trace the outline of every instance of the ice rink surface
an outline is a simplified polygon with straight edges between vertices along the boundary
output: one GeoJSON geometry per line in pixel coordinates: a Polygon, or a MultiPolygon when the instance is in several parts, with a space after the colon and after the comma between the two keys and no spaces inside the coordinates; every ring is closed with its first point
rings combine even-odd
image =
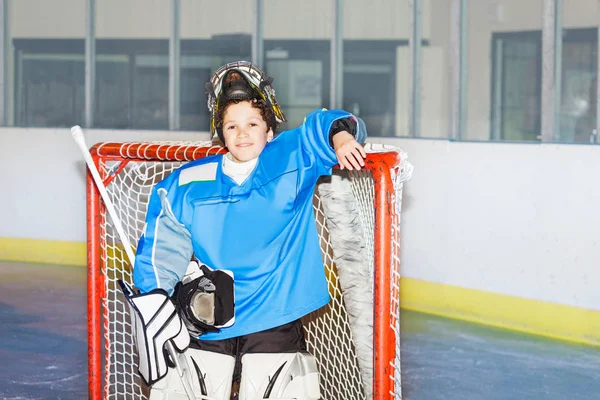
{"type": "MultiPolygon", "coordinates": [[[[543,400],[600,400],[600,348],[580,346],[432,316],[413,312],[402,311],[402,368],[404,400],[507,400],[520,399],[543,400]]],[[[86,270],[80,267],[17,263],[0,261],[0,399],[12,400],[65,399],[87,399],[86,286],[86,270]]]]}

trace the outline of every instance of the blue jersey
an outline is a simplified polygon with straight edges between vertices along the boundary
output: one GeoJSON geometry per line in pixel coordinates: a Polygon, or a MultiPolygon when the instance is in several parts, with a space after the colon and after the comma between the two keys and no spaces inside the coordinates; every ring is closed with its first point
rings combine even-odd
{"type": "MultiPolygon", "coordinates": [[[[321,110],[309,114],[302,125],[295,129],[283,132],[265,146],[253,171],[240,186],[222,171],[222,155],[208,157],[184,165],[155,186],[148,206],[146,226],[138,244],[134,273],[134,285],[143,292],[159,287],[171,293],[185,273],[192,254],[212,268],[230,270],[234,273],[235,295],[235,324],[216,333],[207,333],[201,337],[207,340],[226,339],[269,329],[295,320],[327,304],[329,295],[313,210],[312,197],[319,176],[331,174],[331,167],[337,163],[336,154],[329,143],[329,132],[334,120],[351,117],[349,113],[337,110],[321,110]]],[[[367,138],[364,124],[358,119],[356,138],[361,144],[367,138]]]]}

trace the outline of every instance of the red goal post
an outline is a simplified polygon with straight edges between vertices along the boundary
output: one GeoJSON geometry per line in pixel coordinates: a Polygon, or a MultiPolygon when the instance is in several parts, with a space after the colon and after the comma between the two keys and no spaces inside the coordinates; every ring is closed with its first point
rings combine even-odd
{"type": "MultiPolygon", "coordinates": [[[[313,313],[304,321],[309,350],[317,359],[321,376],[321,391],[323,400],[346,399],[401,399],[399,307],[399,229],[404,161],[403,153],[381,147],[380,152],[368,154],[363,172],[342,171],[352,183],[352,192],[361,211],[363,231],[368,254],[367,263],[372,272],[372,333],[372,365],[365,368],[357,358],[358,346],[365,341],[358,338],[346,306],[349,300],[342,289],[330,239],[331,233],[326,223],[328,219],[319,197],[319,188],[315,192],[315,209],[332,300],[331,304],[313,313]],[[369,376],[368,368],[372,368],[372,382],[364,382],[369,376]]],[[[131,267],[116,236],[92,177],[88,172],[87,187],[88,285],[88,378],[90,399],[146,398],[148,392],[138,375],[127,309],[114,283],[119,279],[131,280],[131,267]]],[[[137,243],[145,215],[145,208],[151,187],[183,163],[207,156],[224,153],[225,149],[204,143],[185,142],[116,143],[98,143],[89,150],[132,243],[137,243]]]]}

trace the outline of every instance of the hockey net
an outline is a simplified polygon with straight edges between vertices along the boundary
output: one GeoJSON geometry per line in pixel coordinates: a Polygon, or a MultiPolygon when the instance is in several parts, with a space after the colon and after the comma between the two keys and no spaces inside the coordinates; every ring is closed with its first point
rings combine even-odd
{"type": "MultiPolygon", "coordinates": [[[[321,391],[323,400],[401,399],[399,295],[399,229],[403,182],[410,173],[402,152],[380,146],[367,156],[365,168],[361,171],[335,171],[334,178],[317,186],[313,201],[331,299],[328,305],[303,318],[308,348],[317,360],[321,379],[321,391]],[[338,192],[346,190],[346,197],[340,201],[353,204],[340,215],[353,217],[348,227],[341,221],[332,221],[338,192]],[[345,290],[348,285],[357,287],[354,276],[342,274],[345,269],[352,273],[362,268],[366,278],[365,284],[358,286],[366,301],[352,299],[352,289],[345,290]],[[341,253],[355,253],[350,260],[341,253]]],[[[88,173],[87,193],[88,201],[88,296],[89,399],[146,399],[149,393],[137,371],[137,359],[128,309],[116,282],[120,279],[132,283],[132,269],[119,238],[92,179],[88,173]]],[[[152,187],[184,163],[195,159],[225,152],[223,148],[212,146],[208,143],[153,142],[149,143],[98,143],[90,151],[130,242],[136,244],[144,228],[146,208],[152,187]]]]}

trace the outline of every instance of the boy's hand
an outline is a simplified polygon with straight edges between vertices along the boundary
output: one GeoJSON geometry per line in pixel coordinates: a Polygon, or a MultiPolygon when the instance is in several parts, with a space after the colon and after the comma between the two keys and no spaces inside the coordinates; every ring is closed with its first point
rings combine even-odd
{"type": "Polygon", "coordinates": [[[364,159],[366,155],[364,148],[355,139],[353,135],[346,131],[340,131],[333,136],[332,140],[338,161],[341,169],[355,170],[360,170],[364,165],[364,159]]]}

